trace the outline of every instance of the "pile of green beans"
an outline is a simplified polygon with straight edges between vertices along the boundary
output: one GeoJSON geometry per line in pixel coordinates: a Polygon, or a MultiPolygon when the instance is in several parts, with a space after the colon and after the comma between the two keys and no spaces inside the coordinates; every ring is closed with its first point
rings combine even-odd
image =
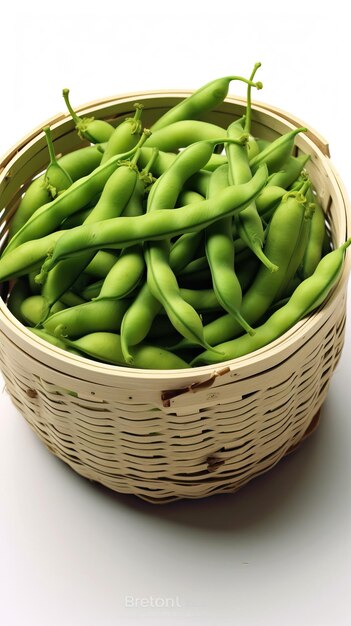
{"type": "Polygon", "coordinates": [[[262,82],[253,82],[260,64],[256,63],[249,79],[231,75],[211,81],[159,117],[149,129],[142,128],[143,106],[135,102],[135,114],[115,126],[106,121],[79,117],[70,104],[68,88],[62,93],[84,147],[57,159],[49,127],[43,128],[48,148],[48,168],[29,185],[9,226],[7,241],[0,257],[0,284],[9,281],[7,305],[13,315],[35,335],[69,352],[113,365],[146,369],[177,369],[218,363],[248,354],[275,340],[323,303],[342,272],[345,254],[350,239],[334,250],[322,205],[308,173],[308,156],[297,152],[295,139],[308,129],[299,127],[271,141],[251,134],[251,91],[262,88],[262,82]],[[224,101],[232,80],[245,82],[247,91],[246,107],[241,118],[233,116],[226,129],[200,119],[224,101]]]}

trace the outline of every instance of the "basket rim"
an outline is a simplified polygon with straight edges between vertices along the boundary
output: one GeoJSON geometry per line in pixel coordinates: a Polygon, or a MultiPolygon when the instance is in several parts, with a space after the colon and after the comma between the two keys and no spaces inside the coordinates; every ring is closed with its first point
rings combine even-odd
{"type": "MultiPolygon", "coordinates": [[[[50,357],[57,364],[57,368],[67,370],[67,365],[71,365],[72,375],[81,377],[88,371],[101,375],[107,375],[108,379],[114,378],[135,379],[150,378],[169,383],[170,377],[176,385],[181,380],[198,379],[209,375],[233,372],[252,365],[253,361],[258,365],[267,360],[267,356],[274,360],[291,353],[291,349],[301,338],[317,329],[323,319],[332,313],[334,303],[345,287],[351,267],[351,250],[347,249],[345,257],[345,261],[342,273],[337,284],[332,291],[326,302],[311,315],[296,324],[279,338],[256,351],[243,356],[213,365],[206,365],[175,370],[140,369],[106,364],[90,360],[89,358],[68,353],[38,337],[34,338],[33,334],[12,315],[0,296],[0,332],[6,330],[7,337],[32,357],[42,361],[45,356],[50,357]]],[[[309,130],[306,136],[321,159],[331,178],[337,185],[341,198],[346,227],[345,239],[351,235],[351,206],[343,183],[334,165],[329,158],[329,147],[327,141],[314,129],[289,113],[273,106],[255,100],[252,104],[254,111],[272,114],[284,124],[290,123],[293,127],[306,126],[309,130]]],[[[152,90],[111,96],[81,105],[76,110],[80,113],[86,114],[98,109],[103,109],[106,104],[110,105],[131,102],[138,98],[181,98],[191,94],[192,90],[152,90]]],[[[15,144],[0,160],[0,180],[4,177],[15,159],[43,133],[42,129],[45,124],[41,124],[15,144]]],[[[69,114],[60,113],[50,118],[51,126],[56,127],[71,122],[69,114]]],[[[225,103],[243,105],[246,99],[236,96],[227,96],[225,103]]]]}

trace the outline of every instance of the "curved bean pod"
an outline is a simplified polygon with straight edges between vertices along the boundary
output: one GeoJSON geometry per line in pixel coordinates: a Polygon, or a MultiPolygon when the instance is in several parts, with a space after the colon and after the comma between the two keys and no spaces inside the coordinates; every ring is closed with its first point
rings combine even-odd
{"type": "MultiPolygon", "coordinates": [[[[95,332],[73,341],[65,339],[64,342],[69,346],[83,353],[88,356],[100,361],[126,367],[128,364],[124,359],[121,347],[121,339],[119,335],[113,333],[103,332],[95,332]]],[[[130,349],[134,368],[149,369],[177,369],[189,367],[184,360],[172,353],[162,348],[153,346],[141,344],[130,349]]]]}
{"type": "MultiPolygon", "coordinates": [[[[134,163],[130,163],[126,162],[121,164],[111,175],[104,187],[103,191],[97,204],[92,210],[87,217],[84,224],[94,223],[103,220],[121,215],[131,197],[137,182],[139,174],[134,163]]],[[[95,252],[89,251],[82,255],[72,263],[70,259],[66,259],[56,266],[46,277],[42,291],[42,293],[45,297],[49,308],[60,298],[60,296],[68,290],[76,279],[85,269],[93,259],[95,252]]]]}
{"type": "Polygon", "coordinates": [[[134,117],[128,117],[120,124],[116,127],[107,142],[104,153],[100,163],[104,163],[114,156],[126,152],[135,146],[139,142],[142,129],[141,121],[140,121],[143,105],[136,103],[134,106],[136,110],[134,117]]]}
{"type": "MultiPolygon", "coordinates": [[[[249,333],[253,332],[252,328],[241,315],[240,310],[242,299],[242,293],[240,284],[234,269],[234,261],[235,251],[234,244],[231,232],[231,226],[232,218],[230,216],[221,220],[218,220],[208,227],[205,232],[205,247],[207,260],[210,268],[214,292],[221,306],[249,333]]],[[[228,186],[228,168],[225,164],[213,172],[209,187],[208,198],[216,197],[220,191],[228,186]]]]}
{"type": "Polygon", "coordinates": [[[218,219],[238,212],[250,203],[260,192],[265,184],[267,177],[267,168],[263,166],[257,170],[251,181],[242,185],[230,186],[219,194],[217,198],[203,201],[177,209],[166,209],[131,218],[123,217],[107,220],[93,224],[84,224],[69,231],[57,243],[51,256],[45,263],[44,271],[48,271],[61,260],[70,256],[78,255],[87,250],[97,250],[103,248],[117,249],[126,247],[142,241],[157,240],[168,238],[188,232],[193,232],[204,228],[218,219]]]}
{"type": "Polygon", "coordinates": [[[5,256],[0,257],[0,282],[28,274],[33,271],[39,269],[43,261],[54,247],[56,242],[64,235],[66,231],[62,230],[50,234],[35,241],[29,241],[24,243],[14,250],[10,252],[5,256]]]}
{"type": "Polygon", "coordinates": [[[54,335],[58,333],[62,336],[73,337],[79,337],[95,331],[108,331],[112,332],[119,331],[123,316],[130,302],[127,300],[117,300],[119,301],[93,302],[89,302],[68,308],[50,315],[43,324],[45,330],[54,335]]]}
{"type": "MultiPolygon", "coordinates": [[[[311,213],[310,209],[305,206],[305,198],[298,194],[287,193],[272,217],[265,244],[265,250],[273,262],[277,264],[279,269],[272,274],[265,266],[261,265],[253,282],[243,297],[241,312],[250,325],[256,323],[265,313],[294,274],[302,259],[304,252],[301,242],[306,240],[311,213]]],[[[211,345],[216,345],[242,334],[242,328],[227,314],[204,326],[204,336],[211,345]]],[[[191,345],[185,341],[179,343],[179,347],[186,347],[191,345]]]]}
{"type": "Polygon", "coordinates": [[[103,143],[108,141],[114,131],[114,127],[103,120],[97,120],[93,117],[85,117],[83,118],[79,117],[72,107],[69,100],[69,89],[66,88],[61,91],[68,110],[71,115],[78,133],[81,138],[84,138],[93,143],[103,143]]]}
{"type": "MultiPolygon", "coordinates": [[[[239,76],[226,76],[214,80],[206,84],[173,107],[160,117],[152,126],[151,130],[154,132],[168,126],[173,123],[182,120],[194,120],[204,113],[210,111],[217,105],[223,102],[228,93],[230,83],[237,80],[249,84],[251,81],[239,76]]],[[[252,83],[258,89],[262,89],[262,83],[252,83]]]]}
{"type": "MultiPolygon", "coordinates": [[[[238,233],[243,242],[248,246],[265,266],[272,272],[276,271],[278,268],[267,256],[262,249],[264,241],[264,230],[262,222],[255,203],[254,201],[237,216],[235,221],[238,233]]],[[[240,184],[249,181],[252,176],[247,151],[241,146],[233,144],[229,144],[226,148],[228,159],[228,176],[230,184],[240,184]]],[[[242,125],[238,122],[234,122],[229,126],[227,131],[229,137],[236,137],[243,132],[242,125]]],[[[251,97],[248,97],[247,120],[250,120],[250,107],[251,97]]]]}
{"type": "Polygon", "coordinates": [[[312,217],[310,230],[306,248],[302,263],[302,277],[307,278],[312,275],[322,257],[323,251],[323,244],[326,232],[325,219],[325,215],[323,209],[311,192],[309,197],[314,206],[315,210],[312,217]]]}
{"type": "Polygon", "coordinates": [[[145,142],[145,146],[150,147],[156,147],[165,152],[172,152],[176,151],[180,148],[188,147],[192,144],[202,141],[213,140],[225,140],[227,137],[226,130],[214,124],[206,122],[200,121],[183,120],[174,123],[164,128],[153,133],[145,142]]]}
{"type": "MultiPolygon", "coordinates": [[[[52,197],[45,181],[45,173],[33,181],[27,189],[11,221],[8,238],[11,239],[22,227],[30,218],[38,208],[52,201],[52,197]]],[[[94,147],[85,147],[63,156],[57,160],[58,164],[66,171],[72,180],[74,182],[80,178],[89,174],[100,164],[102,154],[94,147]]]]}
{"type": "Polygon", "coordinates": [[[285,162],[291,154],[291,153],[296,135],[302,132],[307,132],[308,129],[304,127],[299,127],[281,136],[272,142],[254,158],[250,160],[250,167],[254,172],[258,166],[264,163],[267,165],[270,174],[278,171],[283,167],[285,162]]]}
{"type": "MultiPolygon", "coordinates": [[[[126,153],[111,158],[107,163],[99,166],[90,174],[73,183],[70,187],[51,202],[40,207],[14,236],[8,244],[4,251],[2,256],[4,256],[24,242],[46,236],[58,228],[63,220],[74,213],[85,207],[97,194],[101,192],[112,173],[118,168],[120,161],[128,158],[136,152],[137,146],[126,153]]],[[[145,140],[145,136],[142,136],[141,142],[145,140]]]]}
{"type": "Polygon", "coordinates": [[[255,351],[274,341],[316,308],[322,304],[339,278],[342,271],[345,252],[346,248],[351,244],[351,237],[342,245],[322,258],[313,274],[298,285],[287,303],[272,315],[264,324],[257,328],[254,336],[246,335],[227,342],[222,343],[216,346],[223,353],[220,358],[211,351],[204,352],[196,357],[190,364],[195,367],[204,364],[217,363],[224,360],[231,360],[255,351]]]}

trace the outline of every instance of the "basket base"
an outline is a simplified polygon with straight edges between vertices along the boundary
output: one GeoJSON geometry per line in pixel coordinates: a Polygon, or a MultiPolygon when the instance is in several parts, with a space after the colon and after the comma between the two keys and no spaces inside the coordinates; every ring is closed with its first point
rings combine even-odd
{"type": "MultiPolygon", "coordinates": [[[[138,493],[131,494],[129,491],[127,495],[133,495],[142,500],[150,504],[169,504],[180,500],[189,499],[202,499],[207,498],[211,495],[217,495],[226,494],[231,495],[237,492],[254,479],[270,470],[274,466],[270,466],[262,472],[258,473],[239,485],[234,487],[231,489],[219,489],[205,495],[197,496],[193,495],[189,497],[184,496],[154,497],[138,493]]],[[[294,452],[303,444],[305,440],[313,434],[319,425],[320,417],[322,406],[321,406],[313,417],[309,425],[299,441],[289,448],[279,460],[277,464],[286,457],[294,452]]],[[[100,488],[109,490],[112,489],[101,482],[87,478],[100,488]]],[[[80,473],[79,469],[73,468],[80,473]]]]}

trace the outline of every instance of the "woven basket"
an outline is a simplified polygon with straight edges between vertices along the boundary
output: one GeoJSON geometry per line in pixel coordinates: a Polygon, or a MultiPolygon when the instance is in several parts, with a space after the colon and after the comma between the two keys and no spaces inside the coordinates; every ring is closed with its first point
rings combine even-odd
{"type": "MultiPolygon", "coordinates": [[[[233,492],[251,479],[272,467],[313,429],[342,349],[344,335],[347,282],[350,266],[349,252],[341,278],[325,305],[273,343],[250,355],[216,366],[170,371],[127,369],[98,363],[64,352],[36,337],[17,321],[0,298],[0,363],[7,388],[16,406],[50,451],[67,463],[77,472],[118,492],[131,493],[151,502],[160,503],[182,498],[198,498],[222,492],[233,492]]],[[[296,151],[311,154],[307,167],[328,219],[334,244],[338,245],[351,235],[351,215],[344,188],[329,158],[328,146],[321,136],[311,130],[296,139],[296,151]]],[[[30,179],[46,167],[47,151],[42,130],[43,124],[7,153],[0,164],[0,238],[5,239],[9,222],[30,179]]],[[[170,106],[186,96],[187,92],[156,92],[115,97],[88,104],[79,113],[119,123],[125,116],[133,114],[133,103],[140,100],[144,105],[143,123],[148,126],[170,106]]],[[[256,102],[253,106],[252,125],[253,135],[270,140],[304,123],[281,111],[256,102]]],[[[52,127],[56,153],[64,153],[82,147],[69,117],[61,114],[45,122],[52,127]]],[[[229,97],[207,120],[224,126],[244,112],[244,100],[229,97]]]]}

